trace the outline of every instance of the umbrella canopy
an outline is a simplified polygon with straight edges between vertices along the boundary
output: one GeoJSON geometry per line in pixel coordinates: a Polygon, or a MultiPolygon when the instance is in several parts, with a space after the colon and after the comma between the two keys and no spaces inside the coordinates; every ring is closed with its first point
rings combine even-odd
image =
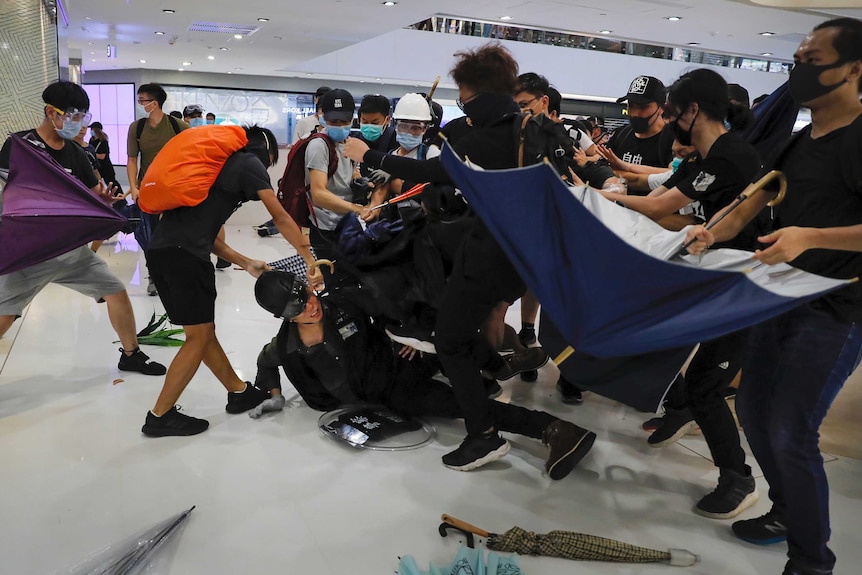
{"type": "Polygon", "coordinates": [[[699,561],[699,557],[685,550],[675,549],[662,551],[631,545],[620,541],[581,533],[557,530],[544,534],[533,533],[516,526],[501,534],[490,533],[480,528],[444,514],[442,518],[444,522],[457,528],[487,538],[488,549],[507,552],[579,560],[638,563],[648,563],[665,562],[675,566],[690,566],[699,561]]]}
{"type": "Polygon", "coordinates": [[[503,556],[493,551],[489,552],[486,557],[484,551],[466,547],[460,545],[455,560],[449,565],[437,567],[432,564],[429,571],[422,571],[413,557],[409,555],[404,556],[400,558],[399,567],[396,573],[400,575],[523,575],[518,563],[518,555],[503,556]]]}
{"type": "Polygon", "coordinates": [[[19,136],[12,134],[11,139],[9,179],[3,191],[2,218],[0,222],[0,274],[16,271],[47,260],[98,239],[109,237],[124,227],[127,220],[99,199],[79,180],[70,174],[44,151],[26,142],[19,136]]]}
{"type": "Polygon", "coordinates": [[[781,145],[790,137],[799,112],[799,105],[793,98],[789,89],[789,83],[785,82],[764,100],[753,110],[754,122],[741,133],[742,137],[756,149],[762,158],[768,157],[773,150],[780,149],[781,145]]]}
{"type": "Polygon", "coordinates": [[[627,356],[692,345],[757,324],[851,281],[823,278],[782,264],[770,266],[751,261],[750,253],[734,250],[711,250],[701,257],[689,256],[665,262],[679,251],[686,232],[669,232],[642,215],[608,201],[588,188],[569,188],[548,165],[506,170],[484,171],[470,168],[447,145],[440,158],[454,181],[492,233],[569,344],[579,350],[600,357],[627,356]]]}

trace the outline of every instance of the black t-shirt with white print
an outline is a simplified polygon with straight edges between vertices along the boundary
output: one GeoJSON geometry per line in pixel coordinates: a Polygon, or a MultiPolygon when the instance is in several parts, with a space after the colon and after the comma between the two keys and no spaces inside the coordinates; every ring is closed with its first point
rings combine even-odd
{"type": "MultiPolygon", "coordinates": [[[[733,202],[740,193],[748,186],[758,173],[761,163],[758,153],[753,147],[732,133],[725,133],[713,143],[705,159],[694,153],[685,160],[674,175],[662,185],[669,189],[676,187],[686,196],[699,203],[703,218],[708,222],[718,213],[733,202]]],[[[752,251],[756,248],[756,232],[749,226],[728,242],[720,243],[715,247],[730,247],[752,251]]]]}
{"type": "MultiPolygon", "coordinates": [[[[64,146],[60,150],[56,150],[46,144],[34,129],[15,133],[31,143],[44,150],[71,174],[83,182],[86,187],[93,188],[98,184],[96,174],[83,149],[73,141],[64,141],[64,146]]],[[[9,169],[11,144],[11,138],[7,138],[0,152],[0,169],[9,169]]]]}

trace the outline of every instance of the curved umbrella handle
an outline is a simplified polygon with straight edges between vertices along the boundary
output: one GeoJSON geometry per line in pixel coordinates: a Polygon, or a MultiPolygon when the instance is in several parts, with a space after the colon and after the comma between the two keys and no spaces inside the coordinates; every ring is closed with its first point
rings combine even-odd
{"type": "Polygon", "coordinates": [[[487,538],[489,536],[489,532],[466,522],[453,517],[447,514],[442,514],[441,519],[442,521],[458,529],[487,538]]]}
{"type": "Polygon", "coordinates": [[[308,268],[309,273],[318,268],[322,266],[329,266],[330,273],[334,273],[334,264],[331,260],[325,259],[319,259],[312,263],[308,268]]]}
{"type": "Polygon", "coordinates": [[[787,178],[783,173],[777,170],[772,170],[754,184],[758,188],[750,193],[749,196],[764,188],[769,183],[776,179],[779,181],[779,190],[777,196],[767,204],[770,208],[776,206],[784,200],[787,189],[787,178]]]}

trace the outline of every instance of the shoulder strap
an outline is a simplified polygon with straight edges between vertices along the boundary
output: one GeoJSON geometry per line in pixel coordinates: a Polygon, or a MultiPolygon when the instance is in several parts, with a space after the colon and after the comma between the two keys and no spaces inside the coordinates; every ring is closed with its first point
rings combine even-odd
{"type": "Polygon", "coordinates": [[[172,127],[175,135],[178,135],[181,131],[178,123],[176,118],[175,118],[169,114],[167,116],[172,127]]]}
{"type": "Polygon", "coordinates": [[[136,139],[140,144],[140,140],[145,126],[146,118],[142,118],[137,121],[136,132],[136,139]]]}
{"type": "Polygon", "coordinates": [[[532,117],[532,113],[523,113],[521,116],[521,120],[519,126],[518,149],[518,167],[524,167],[524,153],[526,130],[526,126],[532,117]]]}

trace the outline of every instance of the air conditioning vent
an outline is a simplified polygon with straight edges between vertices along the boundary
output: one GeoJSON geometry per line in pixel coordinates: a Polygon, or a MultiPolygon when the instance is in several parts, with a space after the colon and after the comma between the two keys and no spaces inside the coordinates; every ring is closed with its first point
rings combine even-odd
{"type": "Polygon", "coordinates": [[[223,34],[229,34],[233,35],[238,34],[244,36],[250,36],[261,28],[258,26],[245,25],[213,22],[198,21],[191,24],[188,29],[190,31],[223,34]]]}

